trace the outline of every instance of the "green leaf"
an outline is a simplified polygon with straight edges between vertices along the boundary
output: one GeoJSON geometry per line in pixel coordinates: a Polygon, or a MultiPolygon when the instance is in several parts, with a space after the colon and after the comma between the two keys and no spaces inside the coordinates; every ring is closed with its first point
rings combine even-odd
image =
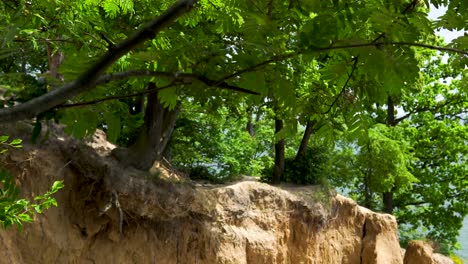
{"type": "Polygon", "coordinates": [[[13,145],[19,145],[23,142],[22,141],[21,139],[15,139],[11,141],[10,144],[13,145]]]}
{"type": "Polygon", "coordinates": [[[263,72],[247,72],[242,75],[240,80],[238,84],[239,87],[258,92],[262,94],[262,95],[266,95],[268,91],[268,89],[265,80],[265,76],[263,72]]]}
{"type": "Polygon", "coordinates": [[[116,142],[120,135],[121,129],[121,125],[120,118],[110,112],[105,112],[104,115],[105,120],[107,127],[106,134],[107,132],[107,139],[111,142],[116,142]]]}
{"type": "Polygon", "coordinates": [[[51,188],[51,192],[54,193],[63,188],[64,186],[64,185],[63,181],[55,181],[52,186],[51,188]]]}
{"type": "Polygon", "coordinates": [[[0,143],[4,143],[8,141],[9,137],[10,136],[3,135],[5,136],[0,136],[0,143]]]}
{"type": "Polygon", "coordinates": [[[23,222],[32,222],[33,220],[29,214],[19,214],[18,217],[19,220],[23,222]]]}
{"type": "Polygon", "coordinates": [[[162,90],[158,92],[159,96],[160,99],[164,107],[171,109],[171,110],[175,108],[178,100],[177,90],[174,86],[174,88],[167,88],[162,90]]]}

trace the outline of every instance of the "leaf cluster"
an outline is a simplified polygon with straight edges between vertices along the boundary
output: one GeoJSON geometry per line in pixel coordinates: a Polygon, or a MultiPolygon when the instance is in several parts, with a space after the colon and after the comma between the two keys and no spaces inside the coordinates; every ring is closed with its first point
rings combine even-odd
{"type": "Polygon", "coordinates": [[[31,202],[25,199],[18,199],[19,190],[16,186],[15,178],[5,169],[0,169],[0,182],[1,186],[0,191],[0,224],[3,228],[7,228],[13,225],[15,225],[21,230],[24,223],[29,223],[33,221],[33,218],[36,213],[41,213],[52,206],[57,206],[57,201],[51,196],[63,187],[63,182],[59,181],[54,182],[49,191],[41,195],[34,197],[35,202],[31,202]]]}

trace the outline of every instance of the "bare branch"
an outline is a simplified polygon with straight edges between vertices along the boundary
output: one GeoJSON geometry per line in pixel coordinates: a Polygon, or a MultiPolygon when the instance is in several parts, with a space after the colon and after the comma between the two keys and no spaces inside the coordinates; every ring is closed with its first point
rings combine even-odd
{"type": "Polygon", "coordinates": [[[179,0],[161,15],[145,25],[126,39],[116,45],[105,54],[76,80],[46,94],[19,105],[8,108],[0,109],[0,122],[10,122],[33,117],[40,113],[59,105],[81,93],[88,91],[94,88],[99,77],[114,63],[121,57],[147,40],[154,38],[160,31],[186,12],[188,12],[197,0],[179,0]]]}

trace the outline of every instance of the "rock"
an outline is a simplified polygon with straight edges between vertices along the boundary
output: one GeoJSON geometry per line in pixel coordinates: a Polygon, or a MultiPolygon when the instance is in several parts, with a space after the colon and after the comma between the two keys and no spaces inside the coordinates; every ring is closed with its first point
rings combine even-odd
{"type": "Polygon", "coordinates": [[[423,241],[418,240],[414,240],[409,242],[407,247],[406,250],[404,260],[404,264],[434,264],[436,263],[433,258],[433,250],[432,246],[427,243],[423,241]]]}
{"type": "Polygon", "coordinates": [[[437,264],[454,264],[454,261],[450,258],[441,254],[435,253],[433,255],[434,263],[437,264]]]}
{"type": "Polygon", "coordinates": [[[400,250],[400,245],[399,245],[396,231],[397,229],[397,224],[395,219],[393,216],[386,214],[378,214],[372,213],[367,218],[365,224],[365,232],[363,242],[363,249],[361,257],[363,259],[363,263],[377,263],[400,264],[402,261],[401,255],[399,254],[400,250]]]}
{"type": "Polygon", "coordinates": [[[96,152],[103,156],[109,155],[114,148],[115,150],[116,146],[115,145],[107,141],[107,137],[105,132],[99,129],[97,129],[94,135],[90,136],[91,137],[86,138],[85,143],[89,146],[96,150],[96,152]]]}

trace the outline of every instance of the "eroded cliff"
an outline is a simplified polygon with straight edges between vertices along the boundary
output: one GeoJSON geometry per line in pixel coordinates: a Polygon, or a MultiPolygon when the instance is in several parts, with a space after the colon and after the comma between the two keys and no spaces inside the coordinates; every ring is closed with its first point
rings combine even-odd
{"type": "Polygon", "coordinates": [[[403,263],[397,236],[397,225],[394,216],[375,213],[358,205],[350,199],[337,195],[328,198],[318,186],[272,186],[254,181],[245,181],[224,185],[214,185],[195,183],[179,179],[165,170],[150,173],[123,167],[107,154],[113,146],[107,142],[99,135],[87,145],[62,135],[51,136],[44,144],[34,146],[26,145],[23,149],[13,150],[3,157],[2,164],[10,169],[16,177],[24,196],[29,197],[45,192],[55,180],[64,180],[65,188],[56,195],[59,207],[53,208],[38,216],[34,223],[25,225],[23,233],[13,229],[0,232],[0,263],[357,263],[403,263]],[[119,202],[123,218],[115,204],[115,197],[119,202]],[[109,205],[113,205],[110,210],[103,210],[109,205]]]}

